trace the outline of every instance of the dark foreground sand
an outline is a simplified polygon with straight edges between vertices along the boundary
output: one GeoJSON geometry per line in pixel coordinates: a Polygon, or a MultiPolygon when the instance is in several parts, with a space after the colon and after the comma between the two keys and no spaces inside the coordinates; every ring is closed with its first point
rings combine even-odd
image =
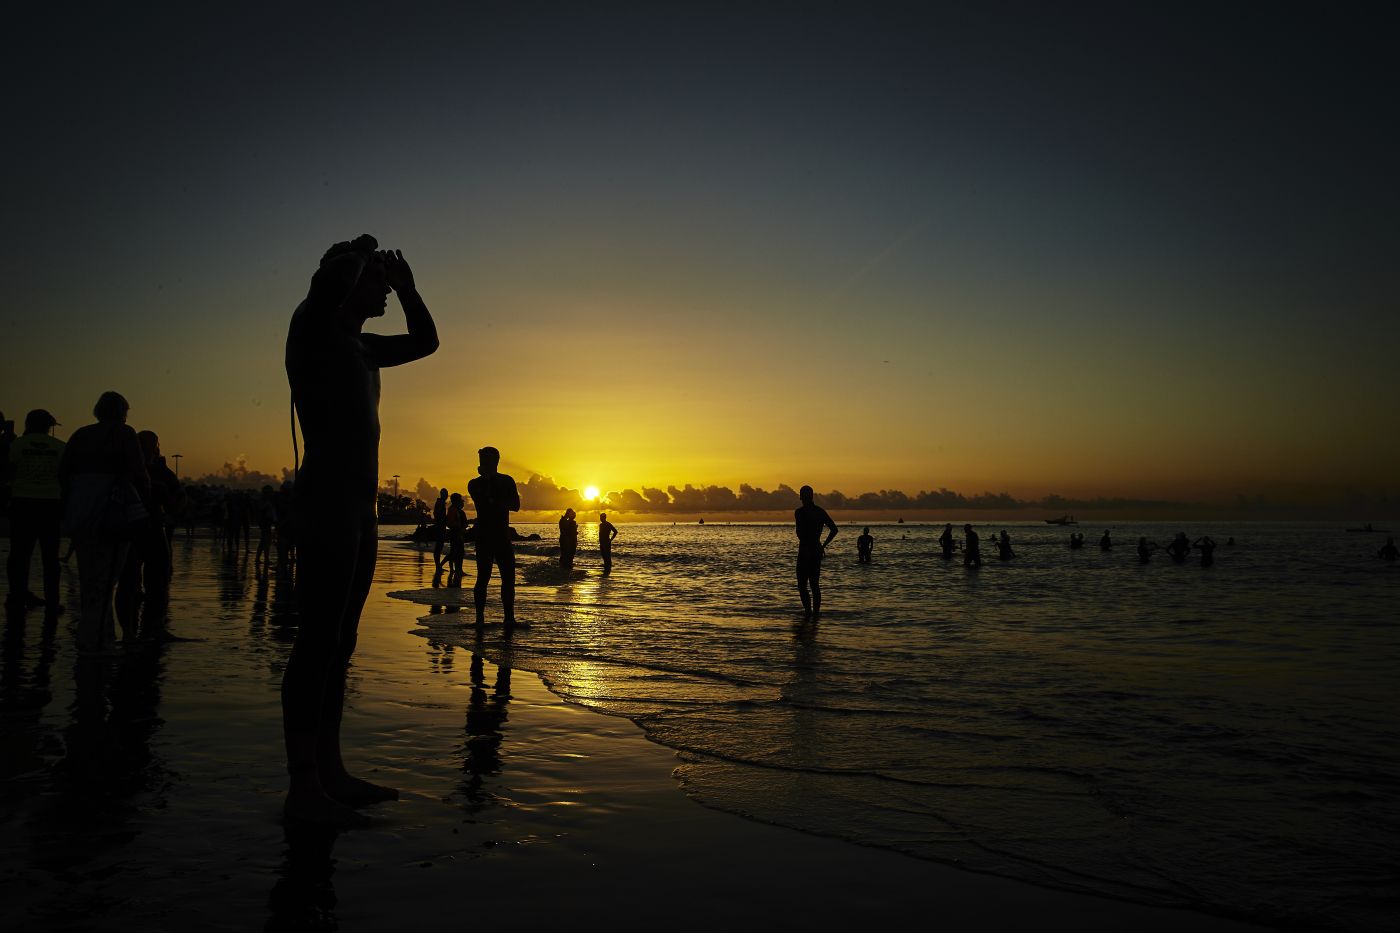
{"type": "Polygon", "coordinates": [[[434,643],[415,632],[422,607],[385,597],[390,590],[423,585],[418,557],[384,547],[381,574],[367,606],[345,730],[351,759],[373,778],[402,787],[404,800],[374,809],[372,828],[336,834],[285,831],[279,816],[283,788],[277,686],[287,646],[287,585],[214,560],[210,541],[195,541],[178,550],[172,628],[194,640],[130,652],[122,659],[75,667],[69,617],[46,630],[38,613],[12,620],[6,629],[0,739],[0,930],[405,930],[488,926],[533,929],[581,923],[615,929],[819,929],[910,922],[950,929],[1197,930],[1253,929],[1226,920],[1054,891],[771,826],[703,808],[686,798],[671,775],[674,753],[647,741],[632,723],[561,703],[528,671],[509,671],[510,647],[490,628],[475,652],[434,643]]]}

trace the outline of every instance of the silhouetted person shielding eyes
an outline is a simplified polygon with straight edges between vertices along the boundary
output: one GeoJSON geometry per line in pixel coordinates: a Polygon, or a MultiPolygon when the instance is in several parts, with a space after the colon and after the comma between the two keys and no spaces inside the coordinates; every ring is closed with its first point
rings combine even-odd
{"type": "Polygon", "coordinates": [[[869,526],[863,528],[863,533],[858,537],[857,541],[858,561],[861,563],[871,563],[873,552],[873,545],[874,541],[869,532],[869,526]]]}
{"type": "Polygon", "coordinates": [[[815,618],[821,607],[820,575],[822,560],[826,547],[838,532],[837,526],[824,509],[814,504],[812,487],[805,485],[799,491],[801,504],[795,511],[796,534],[799,541],[796,571],[799,594],[808,618],[815,618]],[[830,529],[824,541],[820,538],[823,527],[830,529]]]}
{"type": "Polygon", "coordinates": [[[497,472],[500,455],[495,447],[484,447],[479,450],[479,475],[469,482],[468,491],[477,512],[475,543],[477,575],[474,591],[477,624],[483,624],[488,585],[493,566],[499,567],[501,578],[501,594],[504,624],[511,627],[515,624],[514,611],[515,561],[510,532],[510,512],[519,510],[521,505],[516,482],[508,475],[497,472]]]}
{"type": "Polygon", "coordinates": [[[354,651],[360,614],[372,580],[376,559],[376,491],[378,484],[380,370],[425,358],[439,347],[435,323],[415,287],[412,271],[399,251],[378,251],[375,238],[365,235],[328,249],[289,325],[285,361],[293,401],[307,448],[293,489],[298,520],[297,557],[298,631],[282,684],[283,717],[290,785],[284,811],[289,818],[347,826],[365,821],[350,808],[398,798],[397,791],[350,776],[342,762],[340,740],[347,667],[354,651]],[[383,316],[390,291],[397,292],[409,332],[392,336],[361,333],[367,319],[383,316]]]}

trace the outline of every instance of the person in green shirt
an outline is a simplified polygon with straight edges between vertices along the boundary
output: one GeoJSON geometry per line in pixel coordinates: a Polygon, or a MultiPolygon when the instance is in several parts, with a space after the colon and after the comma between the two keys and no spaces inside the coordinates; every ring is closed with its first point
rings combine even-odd
{"type": "Polygon", "coordinates": [[[58,468],[65,444],[50,434],[57,421],[47,410],[37,408],[26,415],[24,434],[13,441],[9,451],[9,470],[11,479],[10,528],[10,552],[7,563],[8,593],[7,608],[29,609],[43,605],[50,614],[64,609],[59,600],[60,567],[58,554],[62,508],[58,468]],[[43,599],[33,595],[28,588],[31,559],[35,544],[39,546],[43,570],[43,599]]]}

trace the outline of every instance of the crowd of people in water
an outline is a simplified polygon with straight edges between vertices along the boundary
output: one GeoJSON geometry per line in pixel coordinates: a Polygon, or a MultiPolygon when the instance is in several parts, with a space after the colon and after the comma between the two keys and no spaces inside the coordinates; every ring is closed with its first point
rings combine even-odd
{"type": "MultiPolygon", "coordinates": [[[[292,484],[199,498],[225,555],[248,553],[253,526],[259,531],[253,560],[263,570],[294,571],[298,627],[281,686],[284,743],[289,783],[283,811],[290,821],[346,827],[365,823],[359,808],[398,798],[398,790],[355,777],[346,769],[339,740],[347,673],[376,564],[380,371],[426,358],[440,346],[436,327],[402,252],[382,249],[368,234],[332,245],[323,255],[288,325],[284,359],[294,414],[306,444],[292,484]],[[363,332],[365,322],[385,314],[389,294],[397,294],[407,332],[390,336],[363,332]]],[[[166,464],[157,434],[128,425],[129,403],[119,392],[104,392],[92,410],[96,422],[76,429],[65,443],[52,435],[58,419],[42,408],[27,413],[22,436],[0,414],[0,511],[9,515],[8,612],[42,608],[50,617],[61,613],[59,541],[66,534],[77,557],[81,611],[77,623],[77,650],[83,654],[108,654],[144,639],[169,640],[165,622],[172,571],[171,542],[178,521],[193,535],[192,496],[166,464]],[[38,546],[43,567],[43,596],[28,589],[32,552],[38,546]]],[[[522,507],[516,481],[499,470],[500,451],[485,445],[465,496],[442,489],[432,510],[435,580],[461,587],[467,540],[475,544],[476,577],[473,592],[477,622],[483,624],[490,578],[499,573],[504,628],[514,628],[515,557],[510,516],[522,507]],[[466,518],[465,498],[472,499],[476,519],[466,518]]],[[[804,485],[795,512],[797,586],[807,620],[821,613],[821,562],[839,527],[804,485]]],[[[979,568],[982,558],[979,534],[965,523],[960,546],[949,522],[938,540],[943,558],[979,568]]],[[[570,508],[559,519],[559,567],[572,574],[578,547],[578,517],[570,508]]],[[[1161,550],[1180,563],[1194,551],[1210,566],[1217,543],[1207,535],[1192,541],[1181,532],[1161,550]]],[[[617,528],[600,513],[597,540],[604,574],[611,571],[617,528]]],[[[858,561],[873,563],[875,541],[867,526],[856,543],[858,561]]],[[[992,539],[1001,562],[1017,558],[1007,530],[992,539]]],[[[1159,545],[1141,537],[1138,558],[1148,563],[1159,545]]],[[[1399,557],[1392,537],[1377,555],[1388,562],[1399,557]]],[[[1073,533],[1070,548],[1084,548],[1084,535],[1073,533]]],[[[1111,533],[1105,530],[1099,548],[1112,549],[1111,533]]]]}

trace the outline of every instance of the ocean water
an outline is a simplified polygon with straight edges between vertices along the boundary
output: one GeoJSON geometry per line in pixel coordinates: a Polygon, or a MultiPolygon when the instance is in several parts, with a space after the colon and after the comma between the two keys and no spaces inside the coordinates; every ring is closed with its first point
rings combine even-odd
{"type": "MultiPolygon", "coordinates": [[[[802,626],[793,570],[795,542],[790,525],[622,524],[611,576],[600,574],[594,525],[582,526],[578,569],[566,578],[553,564],[553,526],[518,526],[545,539],[522,546],[517,615],[531,624],[514,637],[513,664],[540,673],[552,690],[572,701],[638,722],[649,738],[679,751],[676,775],[695,800],[752,818],[1051,886],[1280,924],[1345,929],[1388,929],[1400,905],[1400,570],[1373,557],[1384,536],[1346,533],[1340,526],[1268,524],[1114,524],[1115,549],[1098,550],[1099,526],[1082,526],[1089,547],[1070,552],[1067,530],[1042,524],[980,526],[984,542],[1005,526],[1018,557],[1002,564],[988,545],[979,571],[940,559],[936,542],[942,526],[874,525],[875,562],[863,566],[854,559],[857,527],[846,525],[830,550],[823,573],[824,611],[817,625],[802,626]],[[1140,534],[1165,543],[1177,529],[1221,541],[1212,568],[1158,557],[1140,565],[1133,546],[1140,534]]],[[[418,589],[403,594],[432,606],[420,621],[425,638],[470,644],[469,593],[418,589]]],[[[408,542],[385,541],[388,560],[408,579],[408,542]]]]}

